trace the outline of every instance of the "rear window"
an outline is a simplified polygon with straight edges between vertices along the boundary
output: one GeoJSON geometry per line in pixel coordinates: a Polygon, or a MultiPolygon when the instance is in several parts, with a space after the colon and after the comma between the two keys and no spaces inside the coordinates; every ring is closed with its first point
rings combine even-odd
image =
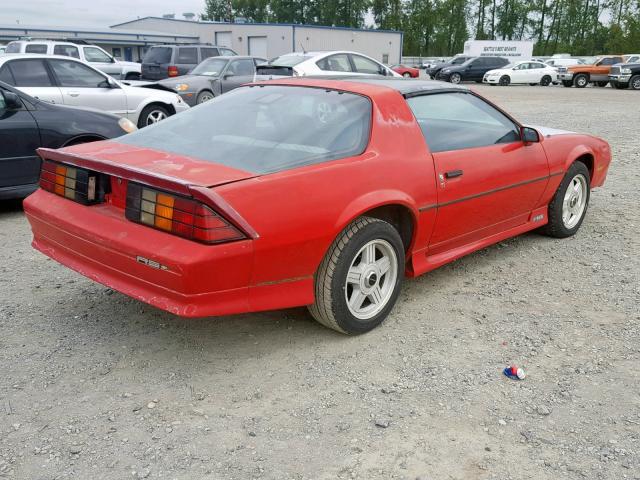
{"type": "Polygon", "coordinates": [[[359,95],[323,89],[283,86],[254,86],[239,88],[164,121],[121,138],[119,142],[130,145],[157,149],[224,165],[257,174],[264,174],[361,154],[368,144],[371,116],[371,104],[368,98],[359,95]],[[212,122],[216,118],[225,120],[212,122]]]}
{"type": "Polygon", "coordinates": [[[20,43],[15,43],[11,42],[13,43],[9,43],[6,47],[5,53],[20,53],[20,43]]]}
{"type": "Polygon", "coordinates": [[[294,66],[313,57],[312,56],[296,55],[282,55],[284,56],[277,57],[268,62],[273,65],[284,66],[294,66]]]}
{"type": "Polygon", "coordinates": [[[169,47],[151,47],[144,56],[143,63],[162,64],[170,63],[171,59],[172,49],[169,47]]]}
{"type": "Polygon", "coordinates": [[[45,44],[28,44],[25,49],[25,53],[44,54],[48,53],[47,52],[47,45],[45,44]]]}

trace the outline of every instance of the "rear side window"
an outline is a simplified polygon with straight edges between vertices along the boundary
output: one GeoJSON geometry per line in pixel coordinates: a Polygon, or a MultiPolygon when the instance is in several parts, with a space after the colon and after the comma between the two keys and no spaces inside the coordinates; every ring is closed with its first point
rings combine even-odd
{"type": "Polygon", "coordinates": [[[219,54],[218,49],[214,48],[201,48],[201,54],[202,60],[212,57],[219,56],[219,54]]]}
{"type": "Polygon", "coordinates": [[[143,63],[160,64],[166,64],[171,62],[172,48],[168,47],[153,47],[148,50],[143,59],[143,63]]]}
{"type": "Polygon", "coordinates": [[[8,65],[4,65],[0,70],[0,81],[1,81],[10,85],[15,85],[15,80],[14,80],[8,65]]]}
{"type": "Polygon", "coordinates": [[[48,53],[47,52],[47,45],[45,44],[28,44],[25,49],[25,53],[44,54],[48,53]]]}
{"type": "Polygon", "coordinates": [[[466,93],[440,93],[407,98],[407,102],[412,110],[419,124],[431,152],[438,152],[474,148],[518,141],[520,137],[519,130],[513,122],[498,110],[472,94],[466,93]]]}
{"type": "Polygon", "coordinates": [[[67,56],[80,59],[78,48],[74,46],[68,45],[55,45],[53,50],[54,55],[58,55],[67,56]]]}
{"type": "Polygon", "coordinates": [[[252,59],[243,59],[239,60],[232,61],[227,70],[227,73],[232,73],[239,76],[249,76],[254,75],[255,71],[255,65],[252,59]]]}
{"type": "Polygon", "coordinates": [[[99,88],[107,79],[89,67],[79,62],[60,60],[50,60],[49,62],[59,82],[61,87],[74,87],[99,88]]]}
{"type": "Polygon", "coordinates": [[[264,174],[361,154],[368,144],[372,109],[368,98],[355,94],[324,89],[287,86],[267,86],[258,87],[243,87],[224,94],[195,108],[119,139],[122,143],[144,147],[161,148],[166,151],[224,165],[256,174],[264,174]],[[212,123],[211,118],[220,118],[225,120],[212,123]]]}
{"type": "Polygon", "coordinates": [[[189,47],[189,48],[182,47],[177,49],[178,51],[176,63],[181,64],[197,64],[198,62],[197,52],[197,48],[193,48],[189,47]]]}
{"type": "Polygon", "coordinates": [[[39,59],[34,59],[32,60],[16,60],[9,63],[9,67],[13,76],[15,82],[15,86],[20,87],[49,87],[53,86],[49,75],[43,60],[39,59]]]}

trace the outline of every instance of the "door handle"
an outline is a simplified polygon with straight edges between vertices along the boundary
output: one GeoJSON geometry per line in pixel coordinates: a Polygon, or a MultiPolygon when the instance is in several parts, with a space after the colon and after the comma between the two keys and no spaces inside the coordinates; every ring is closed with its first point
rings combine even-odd
{"type": "Polygon", "coordinates": [[[73,91],[72,92],[68,92],[68,95],[72,97],[77,97],[81,94],[79,92],[73,91]]]}
{"type": "Polygon", "coordinates": [[[463,170],[453,170],[445,173],[445,177],[448,179],[462,176],[463,174],[463,170]]]}

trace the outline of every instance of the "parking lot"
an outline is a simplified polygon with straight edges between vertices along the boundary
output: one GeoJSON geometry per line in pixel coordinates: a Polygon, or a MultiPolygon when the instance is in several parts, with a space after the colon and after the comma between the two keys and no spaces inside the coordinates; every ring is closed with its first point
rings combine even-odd
{"type": "Polygon", "coordinates": [[[264,479],[593,479],[640,478],[640,400],[638,364],[640,357],[640,192],[640,148],[637,92],[600,88],[493,87],[470,85],[526,123],[591,133],[611,142],[614,158],[605,187],[594,191],[585,223],[575,237],[560,241],[532,233],[503,242],[405,284],[396,308],[382,327],[359,337],[345,337],[315,323],[304,308],[213,319],[183,320],[91,282],[30,248],[30,230],[17,201],[0,205],[2,259],[0,285],[0,478],[57,479],[69,478],[264,479]],[[502,376],[502,369],[511,362],[523,366],[528,378],[515,382],[502,376]]]}

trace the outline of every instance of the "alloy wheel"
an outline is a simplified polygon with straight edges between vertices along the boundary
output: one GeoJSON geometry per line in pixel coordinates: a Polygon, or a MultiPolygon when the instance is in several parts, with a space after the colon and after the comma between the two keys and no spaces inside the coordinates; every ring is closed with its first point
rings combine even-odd
{"type": "Polygon", "coordinates": [[[377,315],[387,304],[392,296],[395,287],[398,274],[398,263],[396,253],[391,244],[385,240],[377,239],[367,243],[358,251],[349,268],[345,284],[345,298],[350,313],[359,320],[367,320],[377,315]]]}
{"type": "Polygon", "coordinates": [[[146,121],[146,125],[152,125],[157,123],[167,118],[167,116],[164,111],[160,110],[152,110],[148,115],[146,121]]]}
{"type": "Polygon", "coordinates": [[[583,216],[587,202],[587,192],[588,186],[586,177],[581,174],[577,174],[570,182],[564,196],[562,210],[562,218],[564,226],[568,229],[575,227],[583,216]]]}

